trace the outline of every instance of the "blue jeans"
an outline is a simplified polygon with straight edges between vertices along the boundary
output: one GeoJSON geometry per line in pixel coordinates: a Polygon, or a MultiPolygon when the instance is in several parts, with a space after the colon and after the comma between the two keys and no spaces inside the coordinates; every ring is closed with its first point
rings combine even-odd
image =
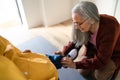
{"type": "Polygon", "coordinates": [[[50,55],[46,54],[46,55],[56,67],[58,69],[60,69],[62,67],[61,60],[63,57],[64,56],[58,55],[50,55]]]}

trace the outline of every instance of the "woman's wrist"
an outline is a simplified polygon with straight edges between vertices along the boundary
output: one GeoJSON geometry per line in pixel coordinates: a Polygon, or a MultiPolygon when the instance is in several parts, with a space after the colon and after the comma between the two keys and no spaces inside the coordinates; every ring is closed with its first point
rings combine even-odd
{"type": "Polygon", "coordinates": [[[72,68],[76,69],[76,64],[77,63],[73,62],[72,68]]]}

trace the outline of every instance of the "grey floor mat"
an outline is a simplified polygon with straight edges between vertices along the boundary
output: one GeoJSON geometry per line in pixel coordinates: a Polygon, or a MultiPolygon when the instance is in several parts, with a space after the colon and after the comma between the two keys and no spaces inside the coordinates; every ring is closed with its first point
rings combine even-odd
{"type": "Polygon", "coordinates": [[[20,50],[24,51],[25,49],[29,49],[33,52],[41,53],[46,54],[53,54],[55,50],[56,52],[57,48],[44,38],[40,36],[38,37],[36,37],[29,40],[17,46],[20,50]]]}
{"type": "MultiPolygon", "coordinates": [[[[38,37],[36,37],[25,42],[20,45],[16,46],[21,50],[24,51],[25,49],[29,49],[33,52],[35,52],[45,54],[53,54],[55,50],[56,52],[57,48],[44,38],[40,36],[38,37]]],[[[59,79],[62,80],[86,80],[84,79],[83,78],[83,77],[79,75],[79,74],[76,69],[72,69],[68,68],[64,69],[66,68],[62,68],[58,70],[59,74],[59,79]]]]}

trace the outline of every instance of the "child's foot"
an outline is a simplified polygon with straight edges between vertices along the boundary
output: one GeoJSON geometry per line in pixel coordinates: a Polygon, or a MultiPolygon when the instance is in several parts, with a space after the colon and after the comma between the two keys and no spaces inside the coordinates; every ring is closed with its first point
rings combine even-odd
{"type": "Polygon", "coordinates": [[[61,60],[63,57],[64,56],[58,55],[50,55],[46,54],[46,55],[52,62],[56,67],[58,69],[60,69],[62,67],[61,60]]]}
{"type": "Polygon", "coordinates": [[[64,56],[64,55],[61,51],[57,50],[59,51],[55,51],[54,54],[64,56]]]}

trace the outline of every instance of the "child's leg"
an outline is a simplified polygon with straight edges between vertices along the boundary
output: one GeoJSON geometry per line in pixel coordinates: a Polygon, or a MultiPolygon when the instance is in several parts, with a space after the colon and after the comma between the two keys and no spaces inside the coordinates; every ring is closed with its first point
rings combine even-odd
{"type": "Polygon", "coordinates": [[[60,69],[62,67],[61,60],[63,57],[64,56],[58,55],[50,55],[46,54],[46,55],[56,67],[58,69],[60,69]]]}

